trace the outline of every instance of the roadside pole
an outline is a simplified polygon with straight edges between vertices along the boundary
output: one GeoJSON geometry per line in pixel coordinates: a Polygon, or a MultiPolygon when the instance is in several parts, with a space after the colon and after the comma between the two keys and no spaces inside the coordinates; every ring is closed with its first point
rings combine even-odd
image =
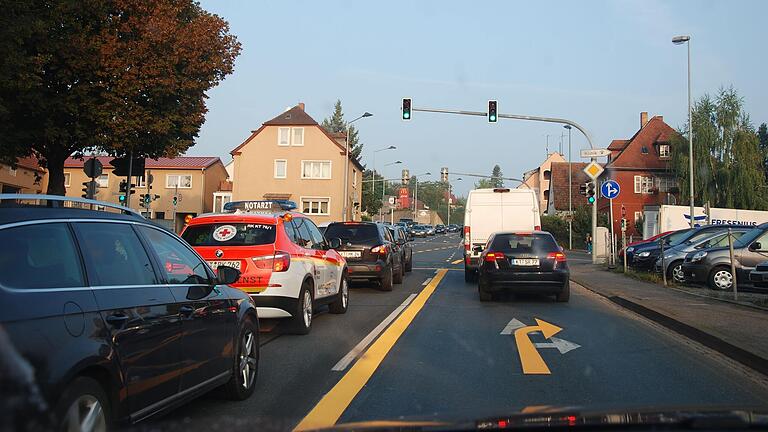
{"type": "Polygon", "coordinates": [[[176,221],[177,213],[178,193],[178,181],[177,181],[175,186],[173,204],[173,218],[174,232],[176,232],[176,221]]]}
{"type": "Polygon", "coordinates": [[[627,253],[626,248],[627,250],[626,235],[626,229],[622,229],[622,243],[623,257],[623,261],[624,273],[627,273],[627,253]]]}
{"type": "Polygon", "coordinates": [[[665,267],[664,250],[664,246],[665,242],[664,238],[659,239],[660,244],[661,262],[661,267],[663,280],[663,284],[666,288],[667,284],[667,276],[666,278],[667,272],[665,267]]]}
{"type": "Polygon", "coordinates": [[[125,206],[130,209],[131,196],[132,194],[132,188],[131,181],[132,177],[133,157],[133,153],[132,150],[129,154],[129,167],[127,177],[127,186],[125,206]]]}
{"type": "Polygon", "coordinates": [[[613,203],[613,199],[608,199],[609,205],[610,229],[611,243],[610,241],[611,252],[610,250],[609,266],[615,267],[615,245],[614,247],[615,239],[614,220],[613,203]]]}
{"type": "Polygon", "coordinates": [[[728,228],[729,249],[730,261],[731,272],[732,278],[732,284],[734,295],[734,300],[737,301],[738,299],[738,293],[737,282],[736,269],[734,257],[733,238],[732,229],[728,228]]]}

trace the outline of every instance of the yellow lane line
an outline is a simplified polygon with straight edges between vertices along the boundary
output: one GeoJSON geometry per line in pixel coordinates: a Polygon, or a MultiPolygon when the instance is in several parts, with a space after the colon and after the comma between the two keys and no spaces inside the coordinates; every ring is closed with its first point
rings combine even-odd
{"type": "Polygon", "coordinates": [[[342,378],[318,403],[296,427],[294,431],[299,431],[331,427],[335,424],[349,405],[374,373],[394,345],[423,307],[447,272],[447,269],[440,269],[432,280],[419,294],[409,306],[371,346],[342,378]]]}
{"type": "Polygon", "coordinates": [[[456,259],[458,260],[452,261],[452,264],[459,264],[463,262],[465,260],[461,259],[456,259]]]}

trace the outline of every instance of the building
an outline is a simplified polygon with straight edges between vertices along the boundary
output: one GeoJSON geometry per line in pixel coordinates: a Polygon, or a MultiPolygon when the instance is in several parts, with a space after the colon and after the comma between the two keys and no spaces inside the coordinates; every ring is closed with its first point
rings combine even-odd
{"type": "Polygon", "coordinates": [[[16,168],[4,164],[0,164],[0,193],[6,194],[11,193],[36,194],[45,192],[47,185],[47,181],[46,170],[41,167],[35,157],[31,156],[17,159],[16,168]]]}
{"type": "Polygon", "coordinates": [[[553,162],[567,162],[563,155],[557,152],[549,154],[545,160],[540,166],[528,171],[523,174],[523,181],[517,188],[529,188],[535,191],[539,199],[539,209],[542,214],[548,209],[549,205],[550,182],[551,176],[551,166],[553,162]]]}
{"type": "Polygon", "coordinates": [[[340,220],[359,220],[363,168],[360,163],[345,154],[345,133],[329,133],[305,112],[304,104],[300,103],[263,124],[259,129],[253,131],[243,143],[231,151],[234,161],[234,171],[232,200],[282,199],[295,201],[299,206],[299,210],[306,214],[317,224],[340,220]],[[348,170],[348,197],[344,197],[345,164],[348,170]],[[345,201],[347,212],[345,216],[345,201]]]}
{"type": "MultiPolygon", "coordinates": [[[[629,139],[624,140],[620,139],[612,141],[608,148],[612,152],[605,167],[606,172],[601,175],[600,180],[612,179],[618,182],[621,191],[619,197],[613,200],[614,209],[614,232],[620,233],[620,225],[622,205],[625,209],[627,221],[627,235],[639,235],[634,224],[642,217],[643,207],[647,205],[676,204],[679,200],[679,190],[677,180],[671,172],[669,168],[672,140],[679,133],[663,121],[663,116],[655,116],[648,119],[648,112],[641,112],[640,117],[640,129],[629,139]]],[[[600,212],[609,212],[609,200],[599,198],[598,203],[600,212]]]]}
{"type": "MultiPolygon", "coordinates": [[[[214,206],[215,193],[219,193],[222,185],[227,179],[227,173],[223,164],[218,157],[191,157],[184,156],[173,158],[146,159],[145,166],[146,170],[152,177],[151,190],[147,189],[148,185],[144,177],[133,180],[135,186],[135,193],[131,198],[131,208],[141,210],[146,216],[157,220],[178,231],[183,225],[184,218],[188,215],[196,216],[202,213],[221,210],[221,200],[214,206]],[[148,193],[159,197],[150,203],[148,209],[139,206],[139,195],[148,193]]],[[[125,177],[117,177],[112,172],[112,166],[108,163],[114,157],[106,156],[97,156],[103,166],[103,174],[96,180],[98,184],[96,200],[119,202],[120,193],[119,186],[125,177]]],[[[90,180],[83,171],[84,159],[68,158],[64,168],[66,196],[79,197],[83,194],[83,183],[90,180]]]]}
{"type": "MultiPolygon", "coordinates": [[[[551,177],[549,193],[548,207],[546,209],[547,215],[564,215],[568,213],[569,207],[568,180],[569,180],[568,169],[569,165],[568,162],[553,162],[551,165],[551,177]]],[[[587,164],[582,162],[575,162],[571,164],[571,190],[572,208],[574,212],[577,207],[588,205],[587,196],[580,194],[580,187],[591,180],[583,170],[587,164]]]]}

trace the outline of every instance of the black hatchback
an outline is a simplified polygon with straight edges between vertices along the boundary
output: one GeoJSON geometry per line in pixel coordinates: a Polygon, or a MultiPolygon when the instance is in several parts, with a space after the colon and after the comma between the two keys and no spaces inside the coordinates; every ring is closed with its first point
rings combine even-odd
{"type": "Polygon", "coordinates": [[[0,351],[15,359],[11,368],[17,372],[0,377],[3,393],[0,412],[9,412],[17,428],[24,428],[20,422],[42,422],[43,417],[29,413],[54,413],[43,429],[99,429],[135,422],[170,409],[219,386],[228,398],[243,400],[253,393],[258,364],[258,323],[255,306],[247,294],[230,286],[240,275],[234,268],[219,268],[216,275],[194,250],[177,236],[147,221],[140,214],[112,203],[42,195],[0,195],[0,351]],[[105,209],[101,211],[72,207],[77,205],[105,209]],[[28,404],[3,405],[13,401],[28,400],[28,404]]]}
{"type": "Polygon", "coordinates": [[[554,294],[558,302],[569,302],[569,270],[565,254],[550,233],[541,231],[523,233],[503,232],[493,234],[489,239],[480,257],[481,265],[479,269],[478,286],[480,301],[492,300],[493,294],[502,291],[508,291],[516,293],[529,293],[554,294]]]}
{"type": "Polygon", "coordinates": [[[325,234],[326,239],[340,238],[341,246],[335,250],[347,260],[348,276],[351,281],[378,281],[382,290],[391,291],[394,283],[401,284],[406,271],[406,265],[402,260],[399,250],[390,230],[382,224],[370,222],[335,222],[328,225],[325,234]]]}

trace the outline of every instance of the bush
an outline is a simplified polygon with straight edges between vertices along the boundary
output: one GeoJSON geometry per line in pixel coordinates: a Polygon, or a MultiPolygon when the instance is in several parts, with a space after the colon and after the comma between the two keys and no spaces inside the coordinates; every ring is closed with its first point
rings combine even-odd
{"type": "Polygon", "coordinates": [[[568,223],[563,219],[557,216],[542,215],[541,218],[542,230],[549,232],[553,235],[558,243],[563,247],[567,247],[568,243],[568,223]]]}

